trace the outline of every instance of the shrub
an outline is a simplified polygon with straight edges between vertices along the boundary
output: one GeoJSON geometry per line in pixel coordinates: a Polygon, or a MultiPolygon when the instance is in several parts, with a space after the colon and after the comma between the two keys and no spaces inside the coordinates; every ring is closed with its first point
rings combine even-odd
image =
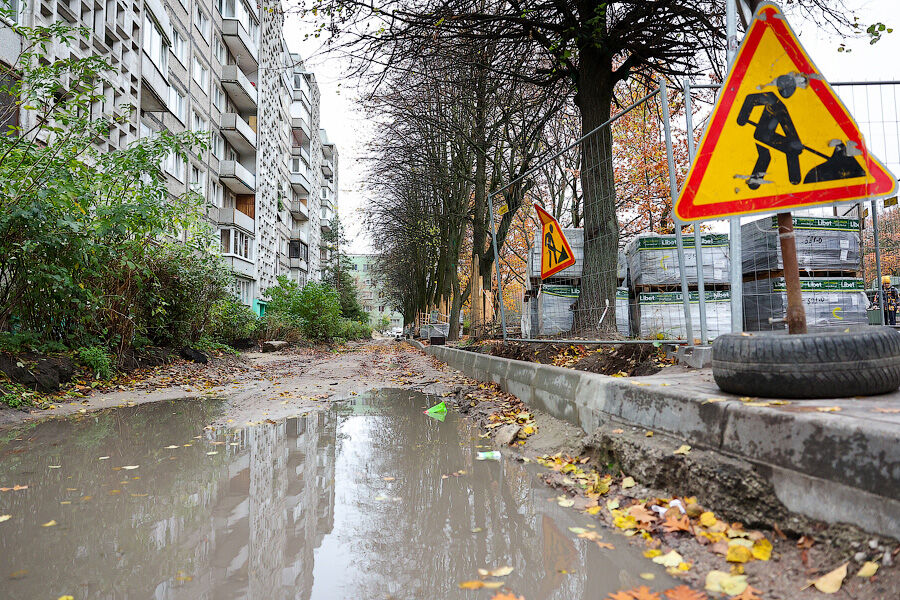
{"type": "Polygon", "coordinates": [[[265,290],[270,299],[267,308],[267,316],[271,315],[272,319],[268,322],[299,327],[304,338],[311,341],[329,341],[337,335],[340,322],[340,301],[338,293],[329,285],[311,281],[302,288],[294,281],[282,276],[278,280],[278,285],[265,290]]]}
{"type": "Polygon", "coordinates": [[[346,340],[362,340],[371,339],[373,331],[371,325],[348,319],[341,319],[339,325],[336,337],[342,338],[346,340]]]}
{"type": "Polygon", "coordinates": [[[260,323],[254,311],[234,298],[229,297],[218,301],[212,306],[207,337],[214,342],[226,344],[233,347],[239,347],[245,344],[247,340],[255,338],[260,327],[260,323]]]}
{"type": "Polygon", "coordinates": [[[76,353],[79,362],[93,371],[95,379],[109,380],[113,374],[113,357],[105,348],[98,346],[91,346],[78,349],[76,353]]]}
{"type": "Polygon", "coordinates": [[[301,320],[297,317],[292,316],[284,313],[272,311],[267,306],[267,311],[261,322],[258,335],[261,339],[274,340],[281,340],[293,343],[300,341],[303,337],[301,329],[301,320]]]}

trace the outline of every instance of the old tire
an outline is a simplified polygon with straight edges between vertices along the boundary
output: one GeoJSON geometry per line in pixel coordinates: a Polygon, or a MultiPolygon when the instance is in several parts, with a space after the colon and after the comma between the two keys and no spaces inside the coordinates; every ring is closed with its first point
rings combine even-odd
{"type": "Polygon", "coordinates": [[[796,335],[761,333],[728,334],[717,337],[712,346],[712,366],[715,383],[724,391],[744,396],[807,399],[876,395],[893,391],[900,387],[900,333],[886,326],[849,330],[835,330],[796,335]]]}

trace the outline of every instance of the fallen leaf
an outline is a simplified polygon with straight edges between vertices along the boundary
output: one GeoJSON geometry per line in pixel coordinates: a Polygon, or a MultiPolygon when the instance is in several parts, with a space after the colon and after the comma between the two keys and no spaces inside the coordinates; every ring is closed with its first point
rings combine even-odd
{"type": "Polygon", "coordinates": [[[165,449],[177,449],[181,447],[177,445],[176,445],[170,445],[164,448],[165,449]]]}
{"type": "Polygon", "coordinates": [[[606,505],[609,510],[614,510],[619,508],[620,504],[619,500],[617,499],[613,499],[607,501],[606,505]]]}
{"type": "Polygon", "coordinates": [[[652,573],[646,572],[648,573],[643,573],[639,574],[639,577],[646,580],[654,580],[656,576],[652,573]]]}
{"type": "Polygon", "coordinates": [[[879,567],[878,563],[871,561],[866,561],[859,570],[856,575],[858,577],[862,577],[866,578],[875,575],[879,567]]]}
{"type": "Polygon", "coordinates": [[[672,453],[675,455],[687,455],[690,451],[692,446],[685,444],[683,445],[682,445],[672,453]]]}
{"type": "Polygon", "coordinates": [[[211,452],[206,452],[206,455],[215,455],[219,453],[216,451],[209,451],[211,452]]]}
{"type": "Polygon", "coordinates": [[[640,587],[628,591],[635,600],[662,600],[659,594],[650,590],[650,589],[645,586],[640,587]]]}
{"type": "Polygon", "coordinates": [[[700,515],[699,520],[701,525],[708,528],[714,526],[717,522],[717,520],[712,512],[705,512],[700,515]]]}
{"type": "Polygon", "coordinates": [[[574,506],[574,500],[570,498],[567,498],[561,497],[559,498],[558,499],[558,505],[565,508],[574,506]]]}
{"type": "Polygon", "coordinates": [[[670,533],[678,531],[682,531],[691,532],[690,518],[686,515],[683,515],[679,518],[675,518],[671,516],[667,517],[662,526],[665,532],[670,533]]]}
{"type": "Polygon", "coordinates": [[[889,409],[885,408],[876,408],[872,410],[875,412],[889,414],[896,414],[900,413],[900,408],[889,409]]]}
{"type": "Polygon", "coordinates": [[[847,575],[848,563],[844,564],[819,578],[809,583],[820,591],[827,594],[833,594],[840,590],[844,579],[847,575]]]}
{"type": "Polygon", "coordinates": [[[505,582],[501,581],[486,581],[488,582],[484,582],[483,588],[488,589],[497,589],[503,586],[505,582]]]}
{"type": "Polygon", "coordinates": [[[498,593],[492,596],[491,600],[525,600],[524,596],[520,596],[517,598],[514,594],[505,592],[503,593],[498,593]]]}
{"type": "Polygon", "coordinates": [[[597,506],[593,506],[586,509],[585,511],[587,514],[594,515],[598,514],[602,509],[602,507],[598,505],[597,506]]]}
{"type": "Polygon", "coordinates": [[[663,554],[661,550],[657,549],[649,549],[645,551],[644,550],[643,555],[647,558],[651,558],[651,559],[662,555],[663,554]]]}
{"type": "Polygon", "coordinates": [[[0,522],[4,522],[10,519],[12,515],[8,514],[4,514],[6,515],[0,515],[0,522]]]}
{"type": "Polygon", "coordinates": [[[755,541],[751,550],[752,555],[756,560],[768,561],[771,556],[773,548],[771,542],[764,538],[755,541]]]}
{"type": "Polygon", "coordinates": [[[110,458],[109,456],[102,456],[97,459],[99,460],[106,460],[110,458]]]}
{"type": "Polygon", "coordinates": [[[568,530],[573,533],[578,534],[583,534],[588,532],[589,531],[585,528],[579,527],[568,527],[568,530]]]}
{"type": "Polygon", "coordinates": [[[58,523],[54,520],[51,520],[47,522],[42,524],[41,526],[44,527],[50,527],[58,525],[56,524],[58,523]]]}
{"type": "Polygon", "coordinates": [[[484,588],[484,582],[480,580],[470,580],[468,581],[460,582],[458,585],[459,588],[464,589],[470,589],[474,590],[484,588]]]}
{"type": "Polygon", "coordinates": [[[672,549],[670,552],[656,557],[652,559],[652,562],[668,567],[676,567],[683,561],[683,557],[679,553],[672,549]]]}
{"type": "Polygon", "coordinates": [[[705,590],[712,592],[724,592],[733,596],[742,593],[748,587],[746,575],[733,575],[717,570],[713,570],[708,573],[705,582],[705,590]]]}
{"type": "Polygon", "coordinates": [[[645,437],[653,437],[654,434],[653,431],[648,431],[645,433],[645,437]]]}
{"type": "Polygon", "coordinates": [[[622,480],[621,486],[623,489],[627,489],[635,486],[636,484],[635,480],[632,477],[628,476],[622,480]]]}
{"type": "Polygon", "coordinates": [[[489,575],[495,577],[504,577],[508,575],[514,571],[513,567],[509,566],[503,566],[492,570],[488,572],[489,575]]]}
{"type": "Polygon", "coordinates": [[[71,595],[63,595],[58,598],[58,600],[74,600],[74,597],[71,595]]]}
{"type": "Polygon", "coordinates": [[[595,542],[598,547],[602,549],[608,549],[613,550],[616,548],[612,544],[604,542],[595,542]]]}
{"type": "Polygon", "coordinates": [[[624,433],[624,430],[620,428],[615,429],[611,430],[611,433],[616,434],[620,434],[624,433]]]}
{"type": "Polygon", "coordinates": [[[675,588],[665,591],[664,594],[667,600],[705,600],[708,598],[706,594],[702,592],[693,590],[684,584],[675,588]]]}
{"type": "Polygon", "coordinates": [[[819,412],[826,412],[828,413],[833,412],[837,412],[841,411],[841,407],[836,406],[832,406],[830,407],[818,407],[815,409],[819,412]]]}
{"type": "Polygon", "coordinates": [[[124,470],[133,470],[139,468],[139,465],[129,465],[121,467],[124,470]]]}
{"type": "Polygon", "coordinates": [[[764,600],[757,594],[761,591],[748,585],[745,590],[736,596],[735,596],[730,600],[764,600]]]}
{"type": "Polygon", "coordinates": [[[814,544],[814,539],[810,537],[806,536],[801,536],[797,542],[797,547],[801,549],[807,549],[811,548],[814,544]]]}

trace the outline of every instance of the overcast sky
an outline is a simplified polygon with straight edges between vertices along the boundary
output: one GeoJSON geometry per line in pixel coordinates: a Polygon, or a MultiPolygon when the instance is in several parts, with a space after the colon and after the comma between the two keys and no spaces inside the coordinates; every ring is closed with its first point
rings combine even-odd
{"type": "MultiPolygon", "coordinates": [[[[364,186],[365,166],[360,159],[364,156],[366,145],[375,133],[361,110],[355,81],[345,76],[346,61],[332,54],[323,53],[320,40],[303,40],[304,36],[312,27],[293,14],[286,17],[285,36],[292,51],[299,51],[307,61],[307,67],[315,73],[321,92],[321,126],[327,129],[330,139],[337,144],[340,156],[339,171],[339,214],[349,241],[348,252],[367,252],[372,250],[363,228],[363,209],[366,203],[366,191],[364,186]]],[[[831,81],[900,81],[900,2],[896,0],[846,0],[846,5],[856,9],[862,23],[883,22],[897,30],[872,47],[865,39],[845,40],[826,35],[814,26],[794,19],[791,23],[805,47],[827,79],[831,81]],[[837,52],[842,40],[852,52],[837,52]]],[[[897,123],[896,85],[876,95],[858,88],[836,88],[861,126],[871,149],[886,161],[897,175],[900,170],[900,134],[897,123]],[[881,121],[889,121],[887,133],[881,121]],[[883,119],[879,115],[883,112],[888,115],[883,119]]],[[[297,6],[294,0],[286,2],[286,6],[297,6]]]]}

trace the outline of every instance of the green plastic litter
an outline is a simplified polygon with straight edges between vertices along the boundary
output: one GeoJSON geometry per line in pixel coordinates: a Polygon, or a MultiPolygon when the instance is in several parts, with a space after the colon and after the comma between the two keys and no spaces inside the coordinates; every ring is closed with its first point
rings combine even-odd
{"type": "Polygon", "coordinates": [[[447,410],[446,404],[442,401],[441,402],[422,412],[425,414],[442,422],[443,422],[446,416],[447,410]]]}

